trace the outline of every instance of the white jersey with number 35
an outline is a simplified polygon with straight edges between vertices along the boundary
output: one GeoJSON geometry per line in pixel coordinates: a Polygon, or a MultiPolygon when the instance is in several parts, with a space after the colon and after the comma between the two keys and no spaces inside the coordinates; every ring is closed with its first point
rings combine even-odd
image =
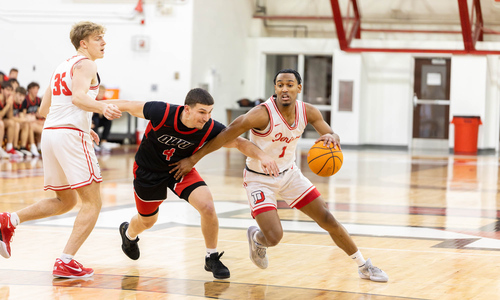
{"type": "MultiPolygon", "coordinates": [[[[44,128],[55,127],[63,127],[69,125],[79,129],[89,134],[91,126],[92,112],[85,111],[79,108],[72,103],[72,86],[73,68],[75,64],[84,59],[89,59],[86,57],[81,55],[77,55],[66,60],[57,67],[51,79],[51,84],[52,96],[50,109],[44,124],[44,128]]],[[[95,86],[90,86],[87,94],[93,99],[95,99],[98,93],[99,83],[95,86]]]]}
{"type": "MultiPolygon", "coordinates": [[[[267,108],[270,117],[270,121],[266,129],[262,131],[251,130],[250,135],[250,140],[258,146],[264,152],[272,157],[276,162],[281,172],[291,168],[295,161],[295,154],[298,141],[304,131],[307,124],[306,110],[305,105],[302,101],[296,100],[295,109],[295,122],[291,125],[289,125],[278,109],[273,97],[272,97],[262,104],[267,108]]],[[[246,163],[249,169],[260,173],[264,173],[259,160],[248,157],[246,163]]]]}

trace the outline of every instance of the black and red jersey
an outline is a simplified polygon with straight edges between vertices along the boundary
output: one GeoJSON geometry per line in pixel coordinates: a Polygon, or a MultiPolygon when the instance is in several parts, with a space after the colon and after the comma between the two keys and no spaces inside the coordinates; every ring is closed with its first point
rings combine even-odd
{"type": "Polygon", "coordinates": [[[158,101],[146,102],[143,109],[144,117],[150,121],[147,126],[144,136],[135,157],[136,162],[139,168],[152,172],[167,173],[172,168],[169,165],[182,159],[192,155],[206,143],[218,135],[226,126],[212,119],[209,120],[201,130],[194,128],[187,128],[181,121],[181,113],[185,107],[158,101]]]}
{"type": "Polygon", "coordinates": [[[26,102],[24,101],[20,104],[19,104],[15,102],[13,104],[13,116],[18,116],[20,112],[22,112],[25,108],[26,110],[26,102]]]}
{"type": "Polygon", "coordinates": [[[33,100],[30,99],[29,96],[26,96],[25,101],[24,99],[23,105],[25,105],[27,109],[27,113],[30,114],[35,114],[38,110],[41,104],[41,98],[37,97],[33,100]]]}

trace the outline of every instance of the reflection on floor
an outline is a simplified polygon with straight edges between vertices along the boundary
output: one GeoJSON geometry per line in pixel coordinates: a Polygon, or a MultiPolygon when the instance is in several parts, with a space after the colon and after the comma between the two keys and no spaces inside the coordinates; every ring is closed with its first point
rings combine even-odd
{"type": "MultiPolygon", "coordinates": [[[[364,255],[389,274],[389,283],[377,283],[358,278],[355,264],[331,240],[323,230],[302,213],[279,202],[279,212],[285,233],[281,244],[268,250],[270,265],[265,271],[255,267],[248,258],[247,227],[256,224],[250,215],[242,180],[244,158],[238,151],[223,149],[207,156],[196,167],[212,191],[219,218],[219,251],[225,251],[222,261],[231,269],[231,278],[225,281],[214,280],[211,274],[203,269],[205,247],[199,225],[199,215],[191,206],[171,193],[161,206],[158,223],[140,236],[141,258],[136,261],[129,260],[121,251],[118,227],[121,222],[129,220],[136,212],[133,199],[132,174],[135,146],[123,146],[99,157],[104,181],[101,185],[103,208],[95,229],[76,256],[79,261],[95,270],[95,276],[87,280],[64,280],[51,278],[51,269],[55,258],[59,256],[70,233],[78,208],[65,215],[24,223],[17,229],[12,246],[13,256],[0,262],[0,299],[198,299],[202,298],[235,299],[497,299],[500,282],[495,266],[500,264],[498,173],[498,159],[497,155],[457,156],[442,153],[344,149],[344,166],[335,176],[327,178],[319,177],[308,170],[304,151],[299,155],[300,166],[304,173],[317,187],[333,213],[349,232],[364,255]]],[[[43,192],[43,160],[7,161],[0,161],[0,211],[15,211],[43,198],[53,196],[52,192],[43,192]]]]}

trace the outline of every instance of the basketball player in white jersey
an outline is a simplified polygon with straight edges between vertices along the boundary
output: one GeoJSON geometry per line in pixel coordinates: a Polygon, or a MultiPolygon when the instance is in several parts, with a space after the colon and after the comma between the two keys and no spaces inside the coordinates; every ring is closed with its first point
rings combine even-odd
{"type": "Polygon", "coordinates": [[[254,264],[263,269],[268,267],[267,247],[276,246],[282,238],[283,231],[277,211],[277,196],[285,200],[290,207],[299,209],[311,218],[320,226],[328,232],[335,243],[358,264],[358,273],[361,278],[382,282],[388,281],[388,276],[384,271],[372,265],[371,260],[365,260],[347,231],[333,216],[316,188],[301,172],[295,163],[295,157],[297,142],[309,122],[320,135],[319,141],[341,147],[339,137],[324,120],[319,110],[310,104],[297,100],[297,96],[302,88],[300,75],[296,70],[284,69],[277,73],[274,80],[276,95],[271,96],[267,101],[234,120],[226,129],[204,147],[190,157],[178,162],[172,170],[176,177],[181,177],[188,171],[205,155],[219,148],[229,141],[250,129],[250,139],[266,153],[273,157],[278,165],[280,173],[275,175],[271,170],[261,168],[261,164],[253,158],[247,158],[244,174],[244,183],[252,213],[260,228],[252,226],[247,230],[250,252],[250,257],[254,264]]]}
{"type": "Polygon", "coordinates": [[[72,232],[60,258],[56,259],[53,270],[53,277],[74,278],[89,277],[93,275],[93,270],[84,266],[72,258],[94,228],[101,208],[100,183],[102,179],[92,140],[98,141],[98,135],[90,129],[92,112],[100,113],[110,120],[121,116],[121,112],[115,105],[102,103],[95,100],[100,82],[95,61],[103,57],[106,43],[103,39],[105,28],[101,25],[90,22],[81,22],[74,25],[70,33],[70,38],[77,51],[76,55],[62,62],[56,69],[52,75],[50,84],[43,97],[40,108],[40,114],[46,118],[42,135],[42,146],[44,174],[44,190],[53,190],[56,194],[55,198],[42,200],[12,214],[6,213],[0,214],[0,254],[8,259],[11,255],[10,243],[16,227],[23,222],[66,213],[76,205],[78,196],[82,199],[82,206],[76,218],[72,232]]]}

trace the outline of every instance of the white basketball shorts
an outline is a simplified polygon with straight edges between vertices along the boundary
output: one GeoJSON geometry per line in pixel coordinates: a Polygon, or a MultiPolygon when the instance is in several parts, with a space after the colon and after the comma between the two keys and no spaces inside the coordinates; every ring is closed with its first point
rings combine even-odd
{"type": "Polygon", "coordinates": [[[277,177],[269,176],[262,174],[257,174],[248,170],[244,170],[244,186],[246,190],[249,203],[254,218],[259,214],[268,211],[277,209],[277,197],[285,201],[290,207],[300,209],[321,195],[316,188],[302,173],[295,163],[292,167],[277,177]]]}
{"type": "Polygon", "coordinates": [[[101,182],[102,178],[98,162],[90,135],[78,129],[70,127],[52,127],[43,129],[41,143],[44,174],[44,191],[49,189],[55,191],[69,189],[76,189],[90,184],[94,181],[101,182]]]}

